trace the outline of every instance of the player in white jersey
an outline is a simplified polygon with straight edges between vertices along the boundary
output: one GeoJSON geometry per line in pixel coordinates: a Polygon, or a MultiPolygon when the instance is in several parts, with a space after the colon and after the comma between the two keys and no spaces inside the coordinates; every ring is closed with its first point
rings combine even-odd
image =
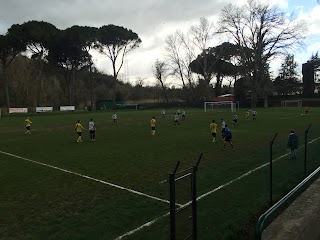
{"type": "Polygon", "coordinates": [[[116,123],[118,122],[117,118],[117,114],[114,112],[112,115],[113,122],[116,123]]]}
{"type": "Polygon", "coordinates": [[[174,125],[179,125],[179,117],[178,113],[175,113],[174,118],[174,125]]]}
{"type": "Polygon", "coordinates": [[[162,109],[161,112],[162,118],[165,118],[165,109],[162,109]]]}
{"type": "Polygon", "coordinates": [[[96,141],[95,138],[95,132],[96,128],[95,127],[95,123],[94,123],[92,118],[91,118],[89,123],[89,127],[88,128],[90,133],[90,137],[91,141],[96,141]]]}
{"type": "Polygon", "coordinates": [[[182,120],[185,120],[186,114],[185,110],[183,108],[182,113],[182,120]]]}
{"type": "Polygon", "coordinates": [[[256,116],[257,114],[256,110],[253,110],[252,113],[252,120],[256,120],[256,116]]]}

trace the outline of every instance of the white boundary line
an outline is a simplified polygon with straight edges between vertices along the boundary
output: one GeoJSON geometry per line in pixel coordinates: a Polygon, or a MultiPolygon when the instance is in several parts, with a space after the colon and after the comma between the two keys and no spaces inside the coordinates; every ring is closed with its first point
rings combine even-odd
{"type": "Polygon", "coordinates": [[[302,115],[297,115],[288,117],[280,118],[280,120],[288,119],[293,118],[301,117],[305,115],[306,114],[300,114],[302,115]]]}
{"type": "MultiPolygon", "coordinates": [[[[81,174],[68,170],[53,166],[53,165],[46,164],[22,157],[9,153],[1,151],[0,152],[0,153],[16,158],[31,162],[36,164],[44,166],[60,171],[74,175],[91,180],[97,182],[119,189],[123,190],[142,196],[155,200],[169,204],[170,202],[167,200],[166,200],[150,195],[131,189],[125,187],[101,180],[85,175],[81,174]]],[[[177,206],[181,207],[181,204],[177,204],[177,206]]]]}
{"type": "MultiPolygon", "coordinates": [[[[251,174],[264,167],[269,165],[269,162],[259,166],[254,169],[247,172],[237,178],[234,179],[208,192],[197,197],[197,201],[198,201],[207,196],[237,181],[251,174]]],[[[169,212],[165,214],[142,225],[141,226],[118,237],[114,240],[119,240],[123,238],[131,235],[141,230],[146,227],[150,226],[158,221],[163,218],[169,215],[170,214],[169,212]]],[[[285,154],[284,154],[277,158],[271,162],[275,162],[286,156],[290,154],[290,152],[285,154]]],[[[320,139],[320,137],[318,137],[307,143],[310,144],[320,139]]],[[[185,207],[191,204],[191,201],[190,201],[179,207],[185,207]]],[[[302,148],[305,145],[301,145],[298,149],[302,148]]]]}
{"type": "Polygon", "coordinates": [[[146,227],[150,226],[155,223],[159,220],[163,218],[164,217],[168,216],[171,213],[169,212],[165,214],[150,221],[133,230],[126,233],[116,238],[115,240],[119,240],[124,238],[125,237],[129,236],[141,230],[146,227]]]}

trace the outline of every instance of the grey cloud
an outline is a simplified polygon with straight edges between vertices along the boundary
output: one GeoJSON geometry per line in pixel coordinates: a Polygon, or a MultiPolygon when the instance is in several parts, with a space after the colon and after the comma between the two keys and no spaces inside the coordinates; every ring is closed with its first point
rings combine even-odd
{"type": "MultiPolygon", "coordinates": [[[[50,0],[0,0],[0,34],[4,34],[12,24],[20,24],[27,21],[34,20],[50,22],[58,28],[63,29],[75,25],[101,27],[102,25],[113,24],[125,27],[131,29],[141,37],[143,42],[140,48],[130,55],[130,75],[137,76],[152,76],[152,72],[151,67],[154,60],[159,57],[152,55],[156,52],[160,52],[166,36],[168,27],[175,28],[179,28],[182,23],[197,20],[201,17],[208,17],[218,14],[225,3],[232,0],[147,0],[50,0]]],[[[101,70],[108,72],[109,68],[106,59],[100,59],[98,65],[101,70]]]]}
{"type": "Polygon", "coordinates": [[[40,20],[47,21],[62,29],[75,25],[86,25],[99,27],[103,25],[110,24],[120,25],[131,29],[139,34],[148,31],[154,30],[160,24],[186,20],[193,18],[198,18],[218,14],[220,10],[226,1],[188,0],[157,0],[159,1],[143,0],[136,1],[128,0],[109,1],[99,0],[4,0],[0,0],[1,6],[0,11],[0,15],[7,20],[0,20],[0,30],[13,24],[20,23],[31,20],[40,20]]]}

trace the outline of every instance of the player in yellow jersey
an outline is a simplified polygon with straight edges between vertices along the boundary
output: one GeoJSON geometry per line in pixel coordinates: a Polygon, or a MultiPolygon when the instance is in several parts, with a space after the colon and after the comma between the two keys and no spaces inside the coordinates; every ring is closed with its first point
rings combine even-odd
{"type": "Polygon", "coordinates": [[[248,109],[246,112],[246,120],[250,120],[250,113],[248,109]]]}
{"type": "Polygon", "coordinates": [[[77,132],[78,136],[77,143],[83,142],[82,141],[82,130],[86,130],[85,129],[82,125],[80,120],[78,120],[75,126],[75,131],[77,132]]]}
{"type": "Polygon", "coordinates": [[[155,136],[156,121],[155,117],[154,117],[150,120],[151,130],[151,135],[154,136],[155,136]]]}
{"type": "Polygon", "coordinates": [[[210,130],[212,134],[213,140],[213,141],[211,142],[216,143],[216,139],[217,127],[217,123],[216,125],[215,120],[212,120],[212,123],[210,123],[210,130]]]}
{"type": "Polygon", "coordinates": [[[28,116],[25,120],[25,126],[27,130],[25,133],[25,135],[29,134],[30,135],[31,134],[30,129],[31,131],[31,126],[32,122],[30,120],[28,116]]]}

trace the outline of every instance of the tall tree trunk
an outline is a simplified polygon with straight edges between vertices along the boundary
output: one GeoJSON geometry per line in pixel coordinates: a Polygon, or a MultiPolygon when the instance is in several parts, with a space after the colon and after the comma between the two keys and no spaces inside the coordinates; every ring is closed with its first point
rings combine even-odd
{"type": "Polygon", "coordinates": [[[70,76],[68,74],[67,78],[68,76],[68,83],[69,81],[68,88],[69,101],[69,105],[72,105],[72,88],[70,76]]]}
{"type": "Polygon", "coordinates": [[[112,88],[113,86],[112,98],[113,104],[115,108],[116,89],[117,74],[116,70],[115,61],[112,62],[113,68],[113,79],[114,77],[113,81],[113,85],[112,88]]]}
{"type": "Polygon", "coordinates": [[[65,77],[67,82],[68,88],[69,105],[72,106],[74,102],[74,82],[73,77],[74,79],[72,72],[74,70],[69,71],[67,70],[66,74],[65,72],[65,77]]]}
{"type": "Polygon", "coordinates": [[[75,86],[76,88],[75,83],[75,71],[74,68],[71,72],[71,84],[72,88],[70,89],[72,89],[71,96],[71,105],[75,105],[75,86]]]}
{"type": "Polygon", "coordinates": [[[112,94],[112,98],[113,104],[115,107],[116,102],[115,104],[116,100],[116,78],[117,78],[115,75],[113,82],[113,84],[112,89],[113,87],[112,94]]]}
{"type": "Polygon", "coordinates": [[[36,105],[39,106],[40,106],[41,102],[41,94],[43,86],[42,78],[43,68],[43,63],[40,59],[40,61],[38,61],[39,66],[40,70],[39,68],[39,73],[37,77],[38,86],[37,87],[37,101],[36,105]]]}
{"type": "Polygon", "coordinates": [[[95,111],[95,81],[94,77],[92,73],[92,66],[91,64],[89,68],[90,72],[91,88],[91,111],[95,111]]]}
{"type": "Polygon", "coordinates": [[[257,90],[258,90],[256,85],[257,85],[256,79],[254,79],[253,82],[253,84],[251,92],[251,107],[254,108],[256,107],[257,103],[257,97],[258,99],[257,90]]]}
{"type": "Polygon", "coordinates": [[[217,97],[217,96],[221,95],[221,73],[218,72],[216,76],[215,92],[215,96],[217,97]]]}
{"type": "Polygon", "coordinates": [[[169,102],[167,94],[166,89],[162,80],[163,79],[159,79],[159,80],[161,84],[163,95],[166,101],[167,104],[169,102]]]}
{"type": "MultiPolygon", "coordinates": [[[[178,65],[179,73],[182,83],[183,87],[183,91],[185,99],[188,102],[190,102],[190,97],[188,93],[189,92],[186,86],[184,78],[183,71],[179,63],[178,65]]],[[[190,89],[191,91],[190,92],[192,97],[193,93],[191,88],[190,89]]]]}
{"type": "Polygon", "coordinates": [[[191,74],[192,76],[191,72],[188,72],[188,85],[190,93],[189,99],[190,97],[191,101],[191,102],[195,101],[194,93],[194,89],[191,74]]]}
{"type": "Polygon", "coordinates": [[[5,91],[6,99],[6,105],[8,109],[9,112],[10,104],[10,97],[9,88],[9,84],[6,71],[6,64],[4,64],[6,63],[2,64],[3,72],[3,78],[5,91]]]}

